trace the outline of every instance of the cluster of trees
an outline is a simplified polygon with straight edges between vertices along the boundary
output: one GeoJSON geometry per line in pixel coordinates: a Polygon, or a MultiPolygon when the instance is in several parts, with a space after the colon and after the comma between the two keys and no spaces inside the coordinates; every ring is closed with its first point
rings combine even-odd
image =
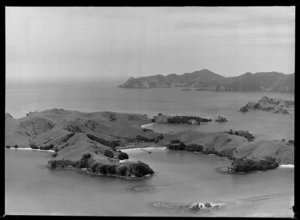
{"type": "Polygon", "coordinates": [[[102,138],[100,138],[90,134],[87,134],[87,137],[94,141],[95,141],[103,145],[110,147],[114,150],[115,150],[115,147],[120,145],[120,141],[118,140],[109,141],[102,138]]]}
{"type": "Polygon", "coordinates": [[[48,162],[49,166],[53,169],[58,168],[64,168],[70,166],[68,167],[82,168],[86,168],[93,162],[94,162],[93,158],[92,158],[91,154],[87,153],[83,155],[81,159],[77,161],[65,160],[64,159],[60,160],[52,160],[48,162]]]}
{"type": "Polygon", "coordinates": [[[105,150],[104,153],[104,155],[110,158],[113,158],[114,156],[113,152],[108,150],[105,150]]]}
{"type": "Polygon", "coordinates": [[[153,132],[153,130],[149,129],[143,128],[143,132],[149,132],[149,131],[153,132]]]}
{"type": "Polygon", "coordinates": [[[67,142],[70,138],[74,136],[75,134],[76,133],[72,132],[68,134],[67,135],[62,141],[63,143],[67,142]]]}
{"type": "Polygon", "coordinates": [[[245,138],[249,141],[253,141],[255,138],[252,134],[247,131],[239,130],[241,131],[233,131],[231,128],[230,131],[224,132],[232,135],[234,135],[241,136],[245,138]]]}
{"type": "Polygon", "coordinates": [[[208,122],[212,121],[211,119],[207,119],[195,116],[175,116],[173,117],[169,117],[167,120],[168,123],[181,124],[188,124],[191,119],[193,119],[197,121],[199,125],[202,122],[208,122]]]}
{"type": "Polygon", "coordinates": [[[133,163],[119,164],[106,164],[97,162],[92,158],[91,154],[88,153],[83,155],[81,159],[79,161],[63,160],[53,160],[49,161],[49,165],[52,169],[59,168],[71,167],[78,168],[87,168],[88,171],[92,173],[97,174],[108,175],[106,174],[115,175],[126,176],[135,175],[136,177],[140,177],[144,176],[148,174],[153,174],[154,172],[148,165],[142,162],[133,163]]]}
{"type": "Polygon", "coordinates": [[[164,135],[162,134],[160,134],[154,138],[149,138],[139,135],[136,136],[136,140],[138,141],[145,142],[153,142],[158,143],[158,141],[164,138],[164,135]]]}
{"type": "Polygon", "coordinates": [[[168,149],[173,150],[183,150],[195,152],[195,151],[198,152],[202,152],[203,150],[203,146],[197,144],[193,144],[187,145],[180,141],[181,140],[176,139],[171,141],[170,142],[167,146],[168,149]]]}
{"type": "Polygon", "coordinates": [[[193,144],[187,145],[177,139],[173,140],[167,145],[167,147],[168,149],[173,150],[182,150],[194,152],[200,152],[204,154],[213,154],[222,157],[226,157],[230,159],[235,159],[235,157],[233,155],[236,150],[235,148],[229,149],[225,149],[219,152],[212,147],[209,147],[205,148],[201,145],[197,144],[193,144]]]}
{"type": "Polygon", "coordinates": [[[56,153],[58,150],[57,148],[54,149],[54,145],[52,144],[44,146],[39,147],[39,145],[38,147],[35,143],[31,143],[30,146],[30,148],[35,149],[46,150],[55,150],[56,153]]]}
{"type": "Polygon", "coordinates": [[[129,159],[129,157],[127,153],[119,151],[118,158],[120,160],[129,159]]]}
{"type": "Polygon", "coordinates": [[[265,170],[277,168],[279,165],[275,158],[268,156],[267,156],[263,159],[259,160],[255,160],[243,158],[239,158],[232,161],[231,168],[232,172],[237,173],[244,172],[248,172],[260,170],[264,171],[265,170]]]}
{"type": "Polygon", "coordinates": [[[17,145],[12,146],[6,145],[6,148],[9,149],[13,147],[16,148],[20,147],[17,145]]]}

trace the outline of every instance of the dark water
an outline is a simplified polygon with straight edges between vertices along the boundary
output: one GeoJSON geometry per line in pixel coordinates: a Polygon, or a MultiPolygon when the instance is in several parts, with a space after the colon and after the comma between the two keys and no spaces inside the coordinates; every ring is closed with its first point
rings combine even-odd
{"type": "Polygon", "coordinates": [[[141,160],[149,164],[156,172],[155,176],[142,181],[129,181],[121,179],[100,177],[96,177],[80,174],[75,171],[55,171],[47,169],[45,165],[50,153],[18,150],[5,150],[5,209],[7,214],[56,215],[127,215],[174,216],[178,215],[185,216],[254,216],[292,216],[293,181],[294,169],[280,168],[275,170],[245,175],[226,175],[215,172],[217,167],[229,163],[216,157],[186,152],[176,152],[163,149],[152,150],[152,155],[138,149],[127,151],[132,160],[141,160]],[[227,206],[213,213],[193,213],[153,206],[159,202],[168,203],[190,203],[195,201],[204,202],[222,202],[227,206]]]}

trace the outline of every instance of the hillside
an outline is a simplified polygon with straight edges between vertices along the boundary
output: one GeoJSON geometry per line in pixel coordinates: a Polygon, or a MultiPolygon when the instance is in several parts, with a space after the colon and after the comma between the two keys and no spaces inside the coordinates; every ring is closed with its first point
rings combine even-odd
{"type": "Polygon", "coordinates": [[[80,159],[84,153],[89,153],[95,158],[104,162],[108,162],[111,160],[103,155],[105,150],[110,150],[116,155],[118,154],[112,148],[110,143],[114,142],[119,144],[125,143],[139,135],[150,138],[155,138],[160,134],[153,132],[143,132],[140,125],[152,122],[145,115],[133,114],[125,114],[110,112],[105,112],[85,113],[60,109],[53,109],[40,112],[29,113],[25,118],[15,119],[6,114],[5,135],[5,145],[12,146],[18,145],[18,147],[28,147],[32,144],[42,147],[53,145],[58,152],[57,159],[71,159],[75,160],[80,159]]]}
{"type": "Polygon", "coordinates": [[[203,69],[203,70],[190,73],[185,73],[181,75],[174,74],[170,74],[166,76],[161,75],[157,75],[146,77],[135,78],[131,77],[128,80],[128,81],[118,87],[125,88],[157,88],[180,87],[197,87],[199,84],[212,81],[224,79],[224,77],[215,73],[212,72],[206,69],[203,69]]]}
{"type": "Polygon", "coordinates": [[[136,78],[130,77],[127,82],[126,82],[118,87],[125,88],[164,88],[177,87],[194,88],[197,90],[222,91],[262,91],[285,92],[294,92],[294,74],[286,74],[275,72],[259,72],[254,74],[249,72],[235,77],[225,77],[215,73],[204,68],[203,70],[190,73],[185,73],[181,75],[174,74],[170,74],[166,76],[160,75],[136,78]]]}
{"type": "Polygon", "coordinates": [[[166,146],[171,140],[178,139],[186,144],[197,144],[203,146],[204,150],[212,150],[216,151],[220,153],[228,154],[229,152],[233,156],[237,158],[242,158],[261,159],[266,156],[270,156],[275,158],[279,164],[294,164],[294,145],[286,141],[270,141],[272,140],[249,141],[243,137],[229,134],[224,132],[210,132],[188,131],[184,131],[182,132],[170,134],[167,136],[162,141],[166,146]]]}
{"type": "Polygon", "coordinates": [[[151,119],[142,114],[134,114],[110,112],[99,112],[87,113],[58,109],[52,109],[44,111],[31,113],[24,117],[17,119],[12,118],[9,114],[5,114],[5,144],[7,148],[16,148],[30,147],[32,148],[51,149],[55,151],[53,155],[54,159],[49,161],[50,167],[67,167],[69,163],[74,167],[88,168],[88,172],[100,172],[101,169],[110,169],[110,174],[117,175],[116,170],[129,177],[133,174],[136,176],[143,176],[153,172],[148,165],[141,163],[126,163],[126,173],[119,162],[121,153],[118,149],[133,147],[160,146],[165,146],[172,140],[179,139],[187,144],[198,144],[203,145],[206,152],[215,151],[222,153],[232,153],[235,158],[260,158],[266,155],[271,156],[276,159],[278,163],[287,164],[294,164],[294,147],[293,140],[287,141],[250,141],[246,138],[229,132],[207,132],[187,131],[175,133],[160,134],[148,129],[141,128],[142,125],[151,123],[151,119]]]}

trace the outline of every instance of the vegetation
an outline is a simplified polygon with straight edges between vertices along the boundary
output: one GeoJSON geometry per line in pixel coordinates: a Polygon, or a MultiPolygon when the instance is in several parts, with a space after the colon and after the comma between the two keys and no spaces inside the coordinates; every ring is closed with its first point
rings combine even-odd
{"type": "Polygon", "coordinates": [[[234,131],[231,129],[230,131],[226,131],[225,133],[229,133],[228,134],[240,136],[245,138],[249,141],[253,141],[255,138],[252,134],[247,131],[240,130],[238,131],[234,131]]]}
{"type": "Polygon", "coordinates": [[[5,147],[8,149],[12,148],[8,145],[5,147]]]}
{"type": "Polygon", "coordinates": [[[18,145],[14,145],[14,148],[18,148],[18,145]]]}
{"type": "Polygon", "coordinates": [[[115,149],[115,147],[120,145],[120,141],[118,140],[109,141],[102,138],[100,138],[90,134],[87,134],[87,136],[88,138],[101,144],[112,148],[114,151],[115,149]]]}
{"type": "Polygon", "coordinates": [[[108,150],[105,150],[104,155],[108,157],[113,158],[114,156],[113,152],[108,150]]]}
{"type": "Polygon", "coordinates": [[[139,163],[134,163],[130,164],[129,169],[130,171],[129,172],[137,177],[140,177],[150,174],[150,175],[154,173],[154,171],[149,167],[150,166],[142,162],[137,162],[139,163]]]}
{"type": "Polygon", "coordinates": [[[79,161],[61,160],[52,160],[48,162],[49,167],[53,169],[60,168],[65,168],[69,167],[78,168],[87,168],[88,171],[95,174],[110,175],[126,176],[130,176],[133,175],[137,177],[141,177],[146,175],[149,174],[153,174],[154,172],[147,164],[140,162],[135,163],[117,164],[105,164],[97,162],[95,162],[90,154],[89,155],[88,153],[83,155],[81,159],[79,161]]]}
{"type": "Polygon", "coordinates": [[[30,143],[30,147],[33,149],[40,149],[36,144],[32,143],[31,145],[30,143]]]}
{"type": "Polygon", "coordinates": [[[211,119],[207,119],[195,116],[172,116],[174,117],[169,117],[167,120],[168,123],[179,124],[190,124],[190,120],[192,120],[192,119],[198,122],[199,125],[202,122],[208,122],[212,121],[211,119]]]}
{"type": "Polygon", "coordinates": [[[118,159],[120,160],[129,159],[129,157],[127,153],[123,152],[122,152],[118,154],[118,159]]]}
{"type": "Polygon", "coordinates": [[[244,172],[248,172],[260,170],[265,170],[277,168],[279,165],[275,158],[268,156],[261,160],[255,160],[242,158],[236,159],[232,162],[231,168],[232,172],[237,173],[244,172]]]}
{"type": "Polygon", "coordinates": [[[42,150],[51,150],[55,147],[53,146],[55,145],[51,144],[47,146],[43,146],[39,148],[42,150]]]}
{"type": "Polygon", "coordinates": [[[149,129],[143,128],[143,132],[147,132],[152,131],[153,133],[153,130],[149,129]]]}
{"type": "Polygon", "coordinates": [[[196,144],[191,144],[186,146],[185,147],[186,152],[187,151],[198,152],[202,152],[203,150],[203,146],[196,144]]]}
{"type": "Polygon", "coordinates": [[[245,106],[244,106],[240,108],[240,112],[244,112],[242,113],[248,112],[248,108],[245,106]]]}

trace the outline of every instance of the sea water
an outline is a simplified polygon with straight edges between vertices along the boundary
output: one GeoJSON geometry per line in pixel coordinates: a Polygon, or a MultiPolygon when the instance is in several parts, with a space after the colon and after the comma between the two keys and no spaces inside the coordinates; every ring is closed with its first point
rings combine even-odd
{"type": "Polygon", "coordinates": [[[292,211],[294,188],[294,169],[280,168],[264,172],[259,172],[246,175],[229,175],[218,173],[215,168],[228,165],[228,161],[217,157],[185,152],[180,152],[163,149],[150,149],[153,153],[149,154],[139,149],[126,151],[133,160],[140,160],[150,165],[155,171],[155,175],[142,181],[131,181],[117,178],[93,176],[78,173],[71,170],[50,170],[45,165],[51,154],[47,152],[7,150],[5,152],[5,213],[23,215],[61,215],[142,216],[266,216],[277,216],[293,217],[292,211]],[[180,204],[187,204],[195,202],[212,202],[225,204],[224,208],[214,212],[204,213],[182,212],[182,210],[156,207],[155,204],[165,203],[180,204]]]}
{"type": "MultiPolygon", "coordinates": [[[[45,167],[46,162],[51,158],[48,152],[5,150],[5,206],[6,214],[17,214],[46,215],[50,214],[73,215],[140,215],[161,216],[190,215],[235,216],[292,216],[294,180],[294,170],[290,168],[281,168],[264,172],[259,172],[247,175],[226,175],[218,173],[215,169],[220,166],[226,165],[228,161],[216,157],[186,152],[177,152],[159,149],[149,154],[143,151],[128,151],[129,156],[147,163],[156,171],[154,176],[146,180],[138,182],[112,178],[95,177],[79,174],[74,171],[53,171],[45,167]],[[223,202],[230,205],[225,208],[213,213],[193,213],[181,212],[176,209],[169,209],[153,206],[160,203],[188,203],[196,201],[203,202],[210,201],[223,202]]],[[[244,129],[252,133],[258,139],[285,140],[294,139],[294,110],[288,115],[257,111],[243,114],[238,111],[240,107],[251,101],[258,101],[263,95],[294,100],[293,94],[271,93],[247,93],[225,92],[195,91],[183,91],[179,88],[146,89],[121,89],[116,86],[122,82],[103,83],[99,82],[86,82],[79,84],[49,84],[45,86],[6,86],[6,111],[16,118],[23,117],[30,111],[39,111],[55,108],[88,112],[105,111],[127,112],[145,114],[152,117],[160,113],[174,115],[194,115],[213,118],[220,115],[227,118],[228,122],[223,124],[213,123],[198,126],[184,125],[150,125],[155,131],[162,132],[189,130],[216,131],[235,129],[244,129]]]]}

